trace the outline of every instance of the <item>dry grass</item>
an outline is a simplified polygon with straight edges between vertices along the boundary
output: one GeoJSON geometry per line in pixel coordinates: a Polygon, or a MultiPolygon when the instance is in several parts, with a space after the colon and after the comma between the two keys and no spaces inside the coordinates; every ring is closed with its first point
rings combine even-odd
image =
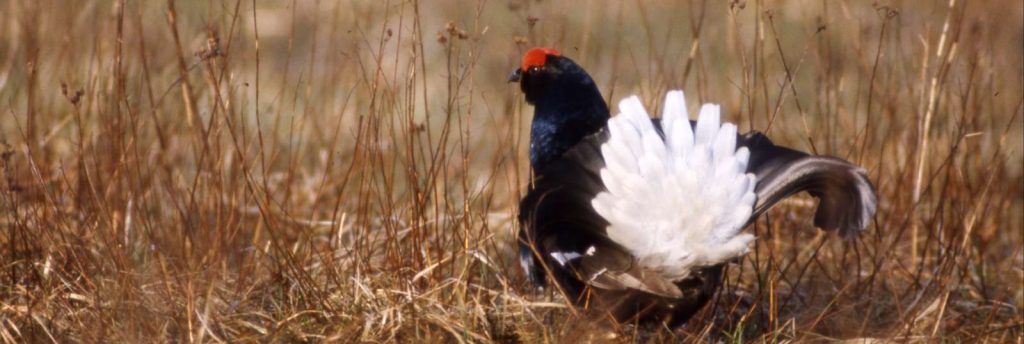
{"type": "Polygon", "coordinates": [[[1018,1],[673,1],[592,3],[520,1],[438,2],[202,1],[11,1],[0,2],[0,136],[3,152],[0,168],[0,337],[4,342],[313,341],[549,342],[583,340],[789,341],[862,340],[1021,342],[1024,335],[1024,194],[1022,126],[1024,95],[1024,6],[1018,1]],[[718,300],[680,331],[639,335],[628,328],[597,325],[566,307],[560,296],[528,288],[514,260],[513,216],[528,175],[525,150],[531,110],[505,78],[528,45],[555,46],[590,70],[610,101],[636,92],[653,105],[667,88],[684,88],[692,100],[722,102],[729,118],[795,148],[843,157],[865,166],[883,199],[874,223],[860,240],[847,242],[812,230],[808,197],[783,204],[750,229],[760,237],[753,253],[731,268],[718,300]]]}

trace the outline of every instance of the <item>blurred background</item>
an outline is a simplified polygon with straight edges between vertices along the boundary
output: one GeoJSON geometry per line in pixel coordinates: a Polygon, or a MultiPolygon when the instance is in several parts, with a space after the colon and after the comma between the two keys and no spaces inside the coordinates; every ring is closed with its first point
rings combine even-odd
{"type": "Polygon", "coordinates": [[[848,339],[917,341],[958,340],[1020,341],[1024,328],[1024,152],[1024,4],[1018,1],[486,1],[6,1],[0,4],[0,337],[5,341],[406,341],[410,340],[490,342],[605,340],[763,341],[848,339]],[[723,104],[723,117],[796,149],[841,157],[863,166],[880,191],[881,205],[874,223],[858,241],[844,241],[816,232],[810,220],[814,204],[808,196],[785,203],[749,229],[760,238],[752,253],[729,269],[727,284],[714,303],[683,329],[649,334],[593,323],[568,308],[557,292],[529,288],[518,269],[514,252],[517,204],[529,178],[526,151],[532,109],[507,77],[527,48],[554,47],[589,71],[610,104],[636,93],[654,110],[668,89],[684,89],[692,108],[703,101],[723,104]]]}

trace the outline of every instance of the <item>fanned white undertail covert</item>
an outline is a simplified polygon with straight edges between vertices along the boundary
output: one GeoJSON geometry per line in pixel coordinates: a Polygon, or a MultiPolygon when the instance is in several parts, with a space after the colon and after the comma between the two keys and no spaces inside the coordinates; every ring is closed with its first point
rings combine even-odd
{"type": "Polygon", "coordinates": [[[739,233],[751,215],[756,200],[754,175],[745,172],[750,154],[746,147],[737,148],[737,127],[730,123],[720,124],[720,106],[706,103],[701,107],[696,125],[691,128],[683,91],[669,91],[666,97],[662,122],[664,138],[658,133],[644,107],[635,95],[619,102],[619,114],[608,122],[610,138],[600,149],[607,165],[599,173],[608,191],[599,193],[592,201],[593,209],[611,224],[607,228],[608,236],[631,252],[641,265],[659,272],[672,281],[687,277],[695,268],[719,264],[746,253],[755,236],[739,233]]]}

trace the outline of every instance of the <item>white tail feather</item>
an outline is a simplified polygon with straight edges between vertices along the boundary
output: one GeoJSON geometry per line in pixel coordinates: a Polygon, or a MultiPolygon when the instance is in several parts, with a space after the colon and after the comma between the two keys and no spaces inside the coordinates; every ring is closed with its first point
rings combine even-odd
{"type": "Polygon", "coordinates": [[[670,91],[666,97],[664,113],[662,120],[664,139],[658,134],[640,100],[634,95],[619,102],[620,114],[608,121],[610,139],[600,147],[606,164],[600,174],[607,191],[598,194],[592,201],[595,211],[610,223],[607,232],[610,238],[628,249],[646,267],[660,271],[672,281],[687,277],[694,268],[721,263],[746,253],[754,236],[740,233],[752,212],[755,199],[753,174],[744,174],[750,153],[745,147],[736,149],[737,127],[731,123],[720,124],[720,109],[718,105],[706,104],[701,107],[695,129],[690,126],[683,91],[670,91]]]}

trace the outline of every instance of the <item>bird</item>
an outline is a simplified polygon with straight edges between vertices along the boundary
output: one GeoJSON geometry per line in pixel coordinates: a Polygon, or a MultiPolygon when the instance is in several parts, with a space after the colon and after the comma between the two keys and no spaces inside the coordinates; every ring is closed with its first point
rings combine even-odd
{"type": "Polygon", "coordinates": [[[667,91],[660,118],[652,118],[636,95],[621,100],[614,118],[592,77],[574,61],[553,48],[534,48],[528,50],[507,80],[518,83],[527,103],[534,107],[529,143],[530,182],[520,204],[517,218],[519,262],[528,280],[540,288],[552,287],[577,306],[614,318],[619,322],[663,325],[675,328],[684,324],[709,302],[722,283],[724,266],[745,255],[756,238],[742,230],[782,199],[805,191],[818,200],[813,221],[816,227],[850,239],[859,235],[873,219],[878,203],[877,194],[864,169],[839,158],[807,153],[777,145],[761,132],[738,133],[736,125],[722,122],[720,105],[702,104],[691,121],[683,91],[667,91]]]}

